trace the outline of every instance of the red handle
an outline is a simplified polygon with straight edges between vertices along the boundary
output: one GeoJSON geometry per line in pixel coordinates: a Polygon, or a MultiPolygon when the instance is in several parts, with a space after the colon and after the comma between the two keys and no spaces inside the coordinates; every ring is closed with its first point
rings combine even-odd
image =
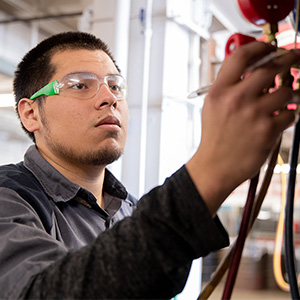
{"type": "Polygon", "coordinates": [[[241,34],[240,33],[236,33],[232,35],[231,35],[228,40],[225,46],[225,57],[229,56],[234,50],[242,45],[249,43],[256,40],[255,38],[250,36],[241,34]]]}

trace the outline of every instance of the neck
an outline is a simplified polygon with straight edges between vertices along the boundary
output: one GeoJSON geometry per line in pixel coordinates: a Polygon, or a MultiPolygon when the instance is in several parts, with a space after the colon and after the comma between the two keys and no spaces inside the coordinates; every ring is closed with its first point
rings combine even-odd
{"type": "Polygon", "coordinates": [[[40,154],[56,169],[69,180],[72,182],[89,191],[94,195],[97,200],[97,204],[104,209],[103,192],[103,186],[105,170],[105,166],[89,166],[77,164],[73,164],[66,161],[62,161],[56,157],[54,159],[39,149],[40,154]]]}

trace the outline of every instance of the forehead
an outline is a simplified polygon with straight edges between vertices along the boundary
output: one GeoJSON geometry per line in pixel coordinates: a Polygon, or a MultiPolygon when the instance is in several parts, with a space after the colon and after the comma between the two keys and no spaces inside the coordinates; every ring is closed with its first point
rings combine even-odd
{"type": "Polygon", "coordinates": [[[55,66],[55,72],[53,76],[54,79],[60,78],[68,74],[76,72],[90,72],[95,74],[100,77],[102,77],[108,74],[119,74],[118,70],[111,59],[104,51],[100,50],[95,50],[77,49],[75,50],[72,49],[60,51],[54,54],[50,62],[55,66]]]}

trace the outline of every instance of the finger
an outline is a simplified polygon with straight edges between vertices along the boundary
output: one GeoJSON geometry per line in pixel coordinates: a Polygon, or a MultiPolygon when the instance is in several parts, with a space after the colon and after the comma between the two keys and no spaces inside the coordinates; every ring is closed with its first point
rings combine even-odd
{"type": "Polygon", "coordinates": [[[292,49],[288,51],[287,51],[283,49],[279,49],[279,51],[282,51],[283,55],[277,56],[267,64],[266,65],[267,68],[271,70],[272,68],[276,75],[277,74],[281,72],[283,72],[291,68],[292,67],[298,67],[300,62],[300,49],[292,49]]]}
{"type": "Polygon", "coordinates": [[[267,113],[265,114],[271,115],[276,111],[280,111],[287,108],[285,107],[290,103],[293,98],[294,93],[291,89],[286,87],[283,87],[279,89],[272,93],[267,93],[262,96],[259,98],[261,111],[267,113]]]}
{"type": "Polygon", "coordinates": [[[253,42],[246,45],[244,45],[234,51],[223,63],[216,80],[220,85],[231,85],[236,83],[240,81],[242,76],[249,65],[255,61],[271,52],[276,50],[276,48],[269,44],[261,42],[253,42]]]}
{"type": "Polygon", "coordinates": [[[274,128],[274,132],[282,132],[290,126],[297,121],[298,117],[298,113],[294,111],[290,110],[282,110],[278,115],[274,116],[274,121],[275,123],[274,128]]]}
{"type": "Polygon", "coordinates": [[[288,104],[295,104],[299,105],[300,103],[300,90],[294,90],[292,93],[292,95],[290,99],[288,104]]]}
{"type": "MultiPolygon", "coordinates": [[[[285,74],[283,73],[293,66],[299,64],[300,58],[299,51],[292,50],[285,53],[284,55],[277,57],[264,66],[254,71],[242,81],[240,85],[244,88],[249,89],[250,95],[260,95],[264,91],[272,86],[275,77],[278,73],[285,74]],[[251,86],[251,89],[248,87],[251,86]]],[[[286,76],[290,76],[287,73],[286,76]]],[[[291,76],[291,80],[293,79],[291,76]]]]}

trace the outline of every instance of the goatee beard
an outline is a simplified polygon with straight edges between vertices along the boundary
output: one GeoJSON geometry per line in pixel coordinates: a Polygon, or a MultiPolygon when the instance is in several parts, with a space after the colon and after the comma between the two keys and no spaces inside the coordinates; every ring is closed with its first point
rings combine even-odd
{"type": "Polygon", "coordinates": [[[93,166],[99,166],[108,165],[119,159],[123,152],[122,149],[107,149],[106,148],[96,151],[91,151],[84,154],[76,158],[73,159],[78,161],[77,162],[83,165],[93,166]]]}
{"type": "Polygon", "coordinates": [[[91,150],[82,154],[75,154],[71,149],[67,149],[63,147],[55,147],[55,152],[65,159],[73,164],[78,164],[88,166],[105,166],[110,164],[119,159],[123,152],[123,149],[117,148],[113,149],[109,148],[104,148],[97,150],[91,150]]]}

